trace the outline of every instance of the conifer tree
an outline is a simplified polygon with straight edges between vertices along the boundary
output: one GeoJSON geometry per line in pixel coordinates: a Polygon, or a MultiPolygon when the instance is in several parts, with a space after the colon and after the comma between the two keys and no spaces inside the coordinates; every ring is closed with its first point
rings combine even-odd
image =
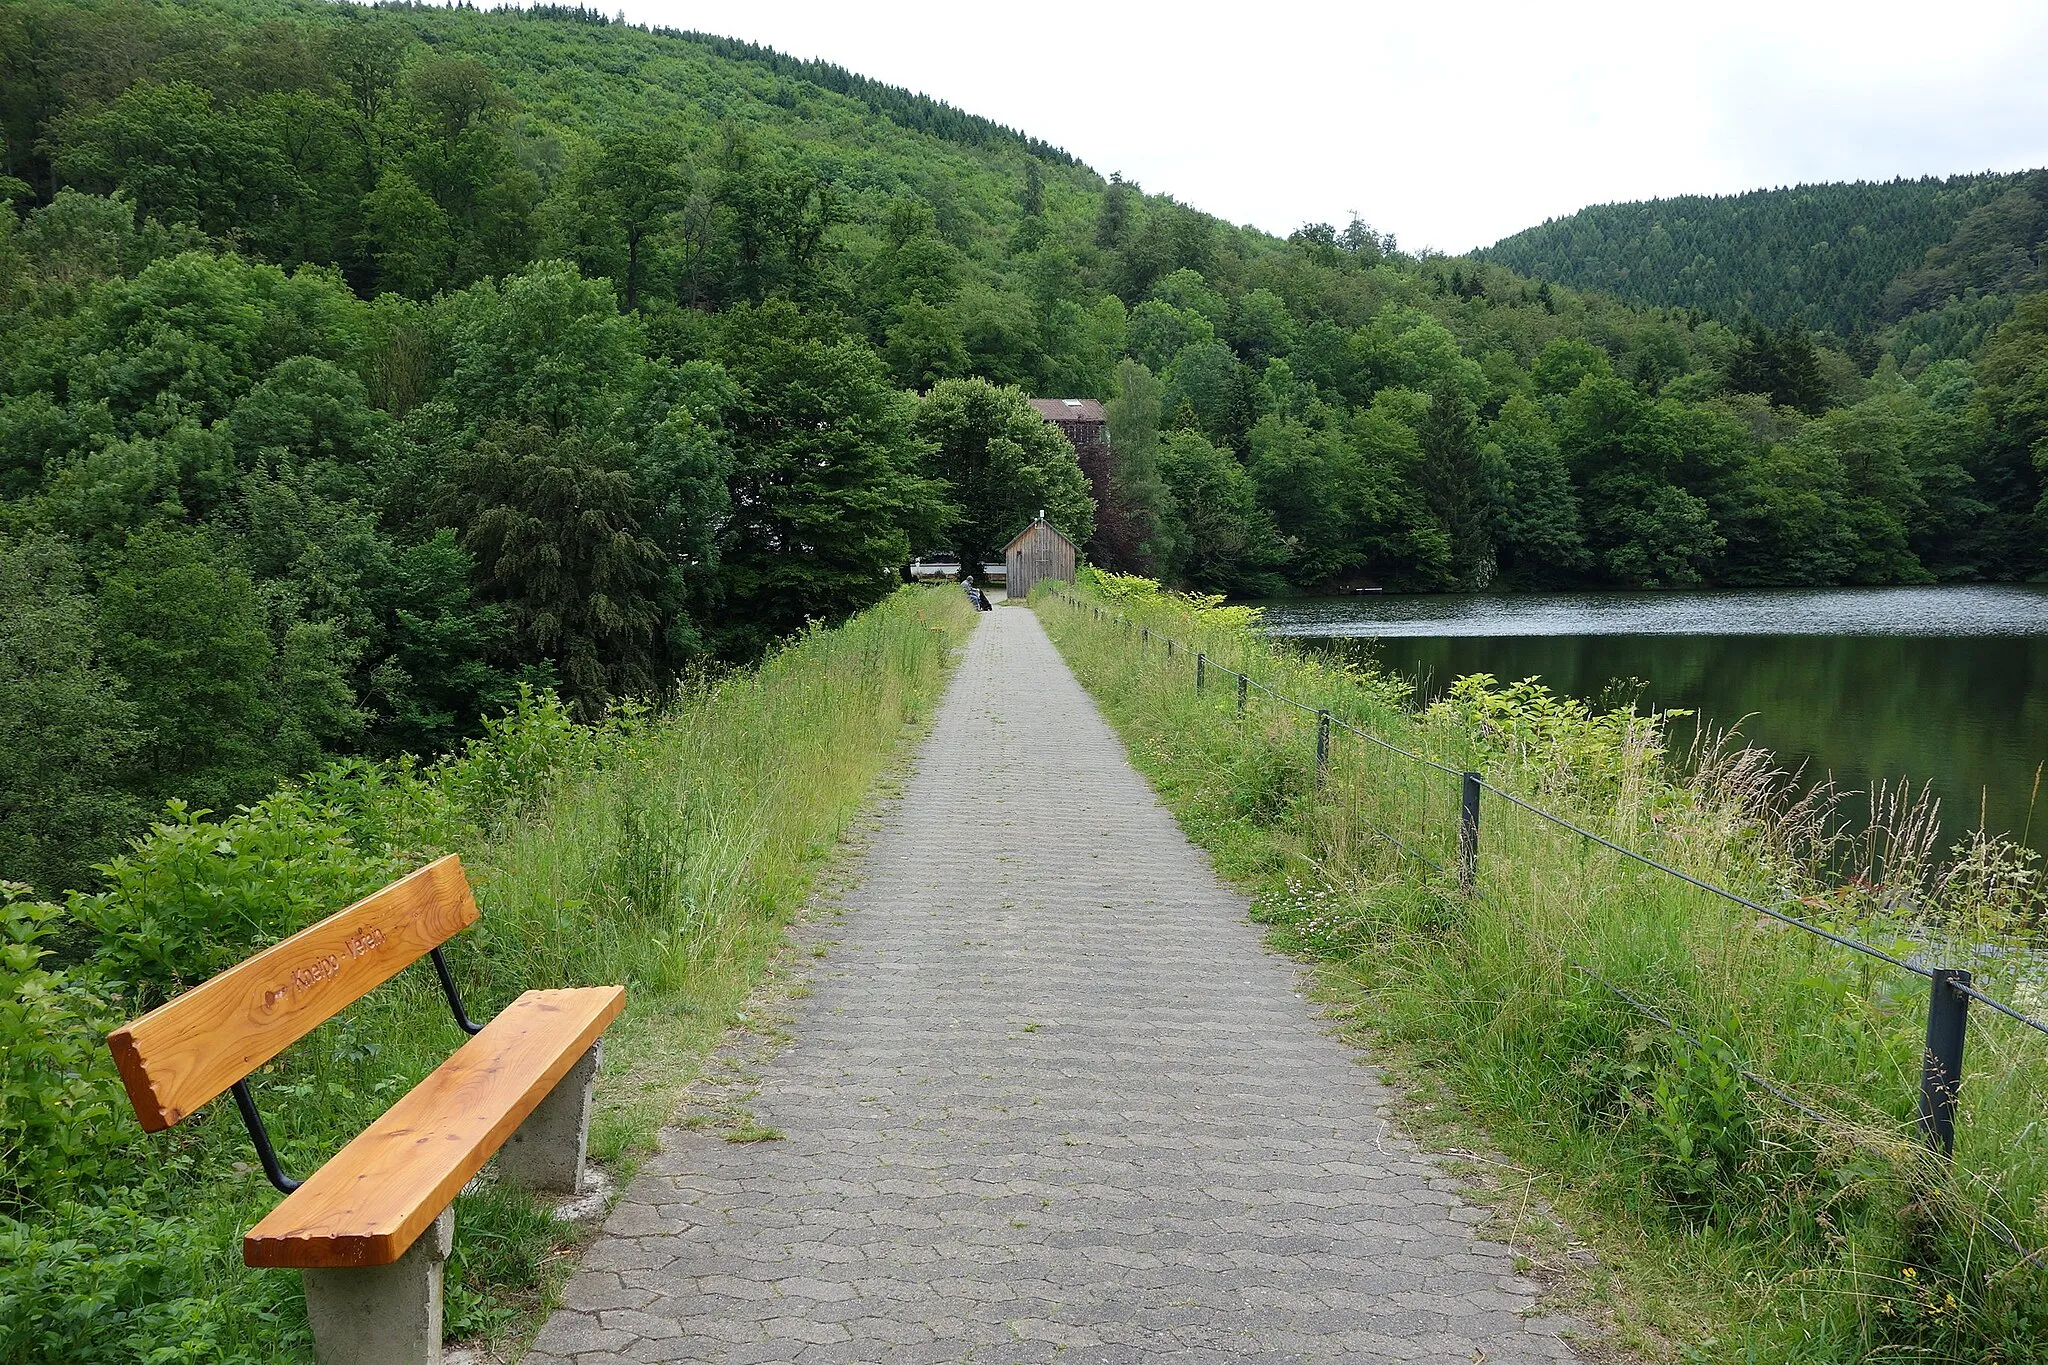
{"type": "Polygon", "coordinates": [[[549,662],[564,693],[588,714],[612,697],[648,692],[655,684],[661,613],[658,595],[666,579],[660,549],[641,530],[648,509],[616,445],[586,432],[506,422],[488,426],[473,446],[455,457],[449,477],[466,549],[473,557],[488,599],[504,604],[526,655],[549,662]]]}
{"type": "Polygon", "coordinates": [[[1105,405],[1111,451],[1107,495],[1098,508],[1095,535],[1089,546],[1091,555],[1112,567],[1153,576],[1173,577],[1183,551],[1184,529],[1172,494],[1159,469],[1159,440],[1164,389],[1142,362],[1127,358],[1118,364],[1116,395],[1105,405]]]}
{"type": "Polygon", "coordinates": [[[1423,485],[1429,510],[1443,526],[1449,538],[1453,583],[1470,591],[1485,588],[1497,572],[1494,542],[1494,491],[1478,436],[1475,411],[1470,401],[1452,385],[1444,384],[1434,389],[1418,432],[1423,454],[1423,485]]]}

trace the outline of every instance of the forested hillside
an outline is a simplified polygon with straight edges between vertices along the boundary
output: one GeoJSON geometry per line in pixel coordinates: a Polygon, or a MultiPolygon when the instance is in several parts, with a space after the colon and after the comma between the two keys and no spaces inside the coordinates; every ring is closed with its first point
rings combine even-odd
{"type": "Polygon", "coordinates": [[[1694,308],[1638,308],[1479,262],[1413,256],[1364,224],[1308,226],[1281,242],[1097,173],[1019,132],[834,68],[719,39],[644,31],[580,10],[361,9],[306,0],[0,0],[0,198],[0,620],[0,871],[50,886],[90,879],[87,868],[167,797],[223,808],[335,754],[442,751],[527,686],[552,687],[588,714],[877,601],[914,553],[988,553],[1040,506],[1088,542],[1097,561],[1210,589],[1253,594],[1366,582],[1401,588],[1876,582],[2033,575],[2043,567],[2036,452],[2048,413],[2048,303],[2023,300],[1980,351],[1899,365],[1788,325],[1739,330],[1694,308]],[[1092,484],[1024,394],[1107,398],[1116,459],[1092,484]]]}
{"type": "Polygon", "coordinates": [[[1846,339],[1868,368],[1884,350],[1910,370],[1939,359],[1968,356],[2010,312],[2014,297],[2046,286],[2042,250],[2048,239],[2048,172],[1797,186],[1725,196],[1697,196],[1594,206],[1515,234],[1476,255],[1524,274],[1603,291],[1637,304],[1692,309],[1734,325],[1750,318],[1774,328],[1791,321],[1846,339]]]}

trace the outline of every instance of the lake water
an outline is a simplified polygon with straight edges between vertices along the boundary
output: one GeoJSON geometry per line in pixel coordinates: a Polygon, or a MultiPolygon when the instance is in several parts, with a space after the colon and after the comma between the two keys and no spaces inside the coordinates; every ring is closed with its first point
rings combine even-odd
{"type": "Polygon", "coordinates": [[[1980,808],[1991,826],[2048,849],[2048,805],[2028,824],[2037,768],[2048,759],[2048,587],[1999,585],[1920,588],[1576,594],[1360,596],[1265,603],[1268,629],[1362,654],[1435,697],[1452,678],[1482,671],[1509,680],[1535,676],[1559,692],[1596,700],[1618,681],[1641,680],[1644,704],[1693,710],[1715,727],[1739,723],[1748,741],[1774,751],[1788,767],[1804,766],[1807,781],[1830,773],[1844,786],[1862,791],[1874,777],[1933,782],[1951,836],[1977,824],[1980,808]]]}

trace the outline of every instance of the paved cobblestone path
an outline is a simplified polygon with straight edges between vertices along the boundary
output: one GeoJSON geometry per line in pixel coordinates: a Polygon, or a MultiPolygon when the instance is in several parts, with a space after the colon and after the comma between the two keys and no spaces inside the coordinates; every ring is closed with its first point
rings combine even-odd
{"type": "Polygon", "coordinates": [[[883,820],[789,1047],[766,1066],[752,1110],[785,1140],[732,1145],[709,1133],[679,1132],[619,1203],[526,1361],[911,1362],[1572,1361],[1556,1321],[1527,1317],[1537,1296],[1504,1249],[1474,1234],[1482,1213],[1381,1117],[1387,1093],[1314,1019],[1292,964],[1262,948],[1241,898],[1224,886],[1149,790],[1030,612],[1012,606],[982,619],[901,799],[883,820]]]}

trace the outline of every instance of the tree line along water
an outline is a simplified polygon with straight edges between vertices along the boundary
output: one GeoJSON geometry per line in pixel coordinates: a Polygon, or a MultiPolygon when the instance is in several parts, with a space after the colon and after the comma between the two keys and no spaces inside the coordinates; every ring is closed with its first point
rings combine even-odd
{"type": "Polygon", "coordinates": [[[1485,672],[1507,681],[1535,676],[1559,692],[1607,705],[1629,704],[1694,713],[1672,725],[1673,750],[1683,755],[1698,735],[1736,729],[1742,741],[1770,750],[1789,777],[1863,793],[1878,783],[1922,786],[1942,803],[1944,838],[1983,826],[2039,849],[2048,841],[2048,816],[2036,818],[2036,781],[2048,749],[2048,593],[2029,585],[1985,587],[1697,594],[1581,594],[1323,599],[1272,604],[1267,619],[1273,629],[1409,680],[1423,699],[1436,699],[1456,677],[1485,672]]]}

